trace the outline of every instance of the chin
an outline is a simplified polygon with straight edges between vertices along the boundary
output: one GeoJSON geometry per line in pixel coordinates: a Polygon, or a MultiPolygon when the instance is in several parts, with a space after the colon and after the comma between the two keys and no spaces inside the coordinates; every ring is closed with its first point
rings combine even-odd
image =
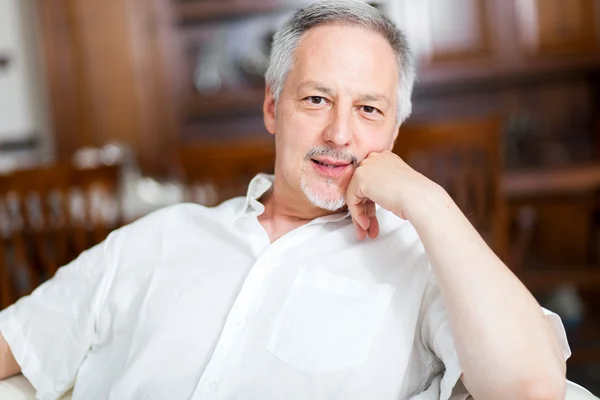
{"type": "Polygon", "coordinates": [[[346,205],[345,198],[345,191],[342,191],[336,183],[332,182],[328,188],[327,182],[308,182],[305,176],[303,176],[301,182],[301,189],[308,200],[317,207],[330,211],[335,211],[345,206],[346,205]]]}

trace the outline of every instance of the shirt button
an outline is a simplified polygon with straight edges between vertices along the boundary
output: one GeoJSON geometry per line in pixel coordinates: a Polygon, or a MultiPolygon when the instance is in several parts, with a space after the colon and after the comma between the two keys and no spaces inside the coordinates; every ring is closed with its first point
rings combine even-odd
{"type": "Polygon", "coordinates": [[[218,381],[214,380],[209,382],[209,387],[211,391],[214,391],[216,388],[218,384],[218,381]]]}

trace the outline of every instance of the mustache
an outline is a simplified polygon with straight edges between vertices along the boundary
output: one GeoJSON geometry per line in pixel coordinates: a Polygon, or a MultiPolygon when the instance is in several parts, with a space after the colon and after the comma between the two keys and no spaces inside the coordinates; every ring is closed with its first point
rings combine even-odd
{"type": "Polygon", "coordinates": [[[333,159],[341,161],[345,161],[352,164],[355,168],[358,167],[358,159],[355,155],[344,150],[339,148],[333,148],[325,145],[321,145],[313,148],[306,154],[305,159],[307,161],[311,159],[315,158],[315,156],[326,156],[333,159]]]}

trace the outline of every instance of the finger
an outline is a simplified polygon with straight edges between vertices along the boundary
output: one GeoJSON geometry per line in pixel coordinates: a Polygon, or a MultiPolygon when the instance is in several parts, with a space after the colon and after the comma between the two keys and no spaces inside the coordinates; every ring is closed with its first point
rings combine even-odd
{"type": "Polygon", "coordinates": [[[365,202],[365,206],[367,215],[370,219],[374,217],[376,217],[376,205],[373,201],[369,200],[365,202]]]}
{"type": "Polygon", "coordinates": [[[368,233],[370,239],[376,239],[379,235],[380,228],[379,227],[379,223],[376,217],[375,217],[371,220],[371,224],[368,233]]]}
{"type": "Polygon", "coordinates": [[[369,224],[368,235],[370,239],[376,239],[379,234],[379,225],[378,220],[376,216],[376,207],[375,202],[369,201],[366,203],[367,215],[369,219],[369,224]]]}
{"type": "Polygon", "coordinates": [[[357,239],[360,241],[364,240],[367,236],[368,234],[368,230],[364,229],[357,224],[356,225],[355,224],[356,228],[357,239]]]}
{"type": "Polygon", "coordinates": [[[356,236],[359,241],[361,241],[365,239],[368,233],[368,231],[364,229],[353,219],[352,220],[356,230],[356,236]]]}
{"type": "Polygon", "coordinates": [[[365,230],[368,230],[370,223],[365,204],[366,203],[366,199],[361,198],[349,191],[347,194],[346,199],[348,209],[355,223],[365,230]]]}

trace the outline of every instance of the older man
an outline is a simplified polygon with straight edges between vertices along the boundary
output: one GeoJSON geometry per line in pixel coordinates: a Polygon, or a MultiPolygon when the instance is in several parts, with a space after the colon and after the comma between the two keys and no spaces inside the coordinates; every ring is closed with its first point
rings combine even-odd
{"type": "Polygon", "coordinates": [[[570,354],[559,318],[540,308],[533,297],[486,245],[446,193],[390,152],[400,125],[411,112],[410,97],[414,80],[411,58],[404,36],[379,11],[362,2],[330,1],[314,4],[298,12],[275,36],[264,104],[265,125],[276,141],[275,177],[259,175],[250,184],[246,198],[235,198],[213,209],[191,204],[169,207],[112,233],[104,243],[87,251],[34,292],[0,314],[0,378],[21,372],[34,384],[40,399],[55,399],[74,384],[74,399],[465,399],[469,392],[475,399],[564,399],[565,359],[570,354]]]}

